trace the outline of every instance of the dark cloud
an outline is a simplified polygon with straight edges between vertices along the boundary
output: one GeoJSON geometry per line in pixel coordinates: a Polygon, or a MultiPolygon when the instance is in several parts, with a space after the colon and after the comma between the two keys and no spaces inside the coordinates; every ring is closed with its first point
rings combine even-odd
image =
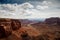
{"type": "Polygon", "coordinates": [[[52,0],[55,1],[53,2],[60,3],[60,0],[52,0]]]}
{"type": "Polygon", "coordinates": [[[18,3],[19,4],[30,1],[44,1],[42,0],[0,0],[1,5],[3,3],[4,4],[9,3],[13,4],[14,3],[18,3]]]}
{"type": "Polygon", "coordinates": [[[58,9],[60,9],[60,7],[55,7],[58,9]]]}
{"type": "Polygon", "coordinates": [[[20,1],[22,0],[0,0],[0,3],[6,3],[4,4],[8,3],[12,3],[10,4],[15,3],[23,3],[24,1],[25,0],[20,1]]]}
{"type": "Polygon", "coordinates": [[[60,0],[55,0],[59,2],[60,2],[60,0]]]}

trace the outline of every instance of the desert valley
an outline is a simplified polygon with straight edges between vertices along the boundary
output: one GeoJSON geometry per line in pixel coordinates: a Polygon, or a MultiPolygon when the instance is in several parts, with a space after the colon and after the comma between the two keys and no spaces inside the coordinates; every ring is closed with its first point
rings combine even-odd
{"type": "Polygon", "coordinates": [[[34,21],[25,19],[14,19],[4,18],[0,18],[0,40],[60,40],[60,18],[56,17],[51,17],[53,18],[48,18],[43,21],[39,21],[35,20],[34,21]]]}

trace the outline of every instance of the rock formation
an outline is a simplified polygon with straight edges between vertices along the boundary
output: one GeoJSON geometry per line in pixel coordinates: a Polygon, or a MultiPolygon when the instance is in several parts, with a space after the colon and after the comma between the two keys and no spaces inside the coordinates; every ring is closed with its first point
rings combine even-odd
{"type": "Polygon", "coordinates": [[[15,19],[2,19],[1,17],[0,22],[0,38],[4,38],[9,36],[10,34],[11,36],[12,30],[16,30],[20,28],[21,26],[21,24],[19,20],[15,19]]]}
{"type": "Polygon", "coordinates": [[[0,38],[2,38],[6,37],[10,35],[12,30],[11,29],[11,20],[9,19],[0,19],[0,38]]]}
{"type": "Polygon", "coordinates": [[[16,30],[20,28],[21,26],[21,22],[20,21],[16,19],[12,19],[11,22],[12,20],[11,25],[13,30],[16,30]]]}

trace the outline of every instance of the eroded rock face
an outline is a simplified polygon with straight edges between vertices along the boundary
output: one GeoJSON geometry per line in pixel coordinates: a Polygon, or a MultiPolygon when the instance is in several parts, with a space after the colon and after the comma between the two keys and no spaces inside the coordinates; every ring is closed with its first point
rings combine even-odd
{"type": "Polygon", "coordinates": [[[16,30],[20,28],[21,26],[21,24],[19,20],[13,19],[0,19],[0,38],[4,38],[9,36],[10,34],[11,36],[12,30],[16,30]]]}
{"type": "Polygon", "coordinates": [[[10,35],[12,30],[11,29],[11,20],[9,19],[0,19],[0,38],[2,38],[6,37],[10,35]]]}
{"type": "Polygon", "coordinates": [[[20,28],[21,26],[21,22],[20,21],[16,19],[12,19],[12,21],[11,25],[13,30],[16,30],[20,28]]]}

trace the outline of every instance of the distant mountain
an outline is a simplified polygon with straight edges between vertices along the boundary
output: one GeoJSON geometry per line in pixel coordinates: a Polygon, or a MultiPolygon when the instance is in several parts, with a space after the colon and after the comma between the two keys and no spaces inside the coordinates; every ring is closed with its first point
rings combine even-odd
{"type": "Polygon", "coordinates": [[[30,18],[29,20],[35,21],[33,20],[37,21],[40,21],[41,22],[45,21],[45,18],[30,18]]]}
{"type": "Polygon", "coordinates": [[[22,24],[26,24],[37,23],[38,21],[37,20],[33,20],[25,19],[20,19],[20,21],[22,24]]]}
{"type": "Polygon", "coordinates": [[[59,25],[60,25],[60,18],[56,17],[50,17],[52,18],[47,18],[45,21],[46,24],[51,24],[54,25],[52,24],[57,25],[55,24],[59,25]]]}
{"type": "Polygon", "coordinates": [[[41,18],[40,19],[38,18],[39,19],[35,18],[32,18],[28,19],[19,19],[22,24],[34,24],[40,22],[44,22],[45,19],[41,18]]]}
{"type": "Polygon", "coordinates": [[[54,17],[50,18],[44,19],[46,20],[42,22],[40,21],[36,23],[30,24],[33,26],[37,28],[42,27],[57,27],[58,26],[59,28],[60,22],[60,18],[56,17],[54,17]]]}

